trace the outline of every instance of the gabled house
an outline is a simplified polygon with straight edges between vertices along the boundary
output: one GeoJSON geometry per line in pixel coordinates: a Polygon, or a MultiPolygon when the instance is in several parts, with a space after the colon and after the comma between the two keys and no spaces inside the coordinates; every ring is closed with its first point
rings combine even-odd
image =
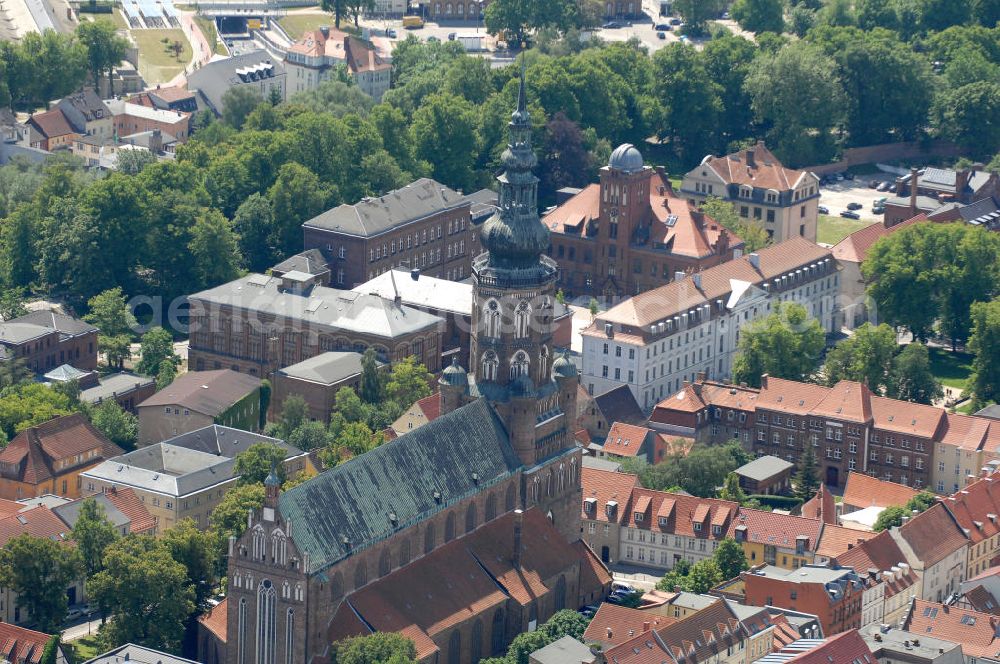
{"type": "Polygon", "coordinates": [[[889,531],[913,569],[922,579],[920,599],[943,601],[959,589],[960,582],[966,577],[968,536],[954,517],[943,504],[937,503],[925,511],[905,521],[901,526],[893,528],[889,531]]]}

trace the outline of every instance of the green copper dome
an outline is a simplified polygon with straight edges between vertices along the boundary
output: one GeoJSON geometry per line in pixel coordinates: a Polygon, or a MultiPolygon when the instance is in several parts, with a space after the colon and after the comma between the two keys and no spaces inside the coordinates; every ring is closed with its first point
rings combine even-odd
{"type": "Polygon", "coordinates": [[[578,373],[577,367],[569,357],[567,353],[563,352],[555,361],[552,366],[552,374],[554,378],[569,378],[576,377],[578,373]]]}

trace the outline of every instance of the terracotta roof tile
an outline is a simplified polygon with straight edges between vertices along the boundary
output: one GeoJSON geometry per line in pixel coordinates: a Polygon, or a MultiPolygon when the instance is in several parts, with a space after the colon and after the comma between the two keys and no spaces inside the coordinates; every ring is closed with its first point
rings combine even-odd
{"type": "Polygon", "coordinates": [[[108,440],[79,412],[53,419],[20,432],[0,454],[0,462],[18,466],[18,481],[36,485],[59,475],[55,468],[55,462],[65,460],[74,461],[77,456],[82,457],[71,467],[76,468],[89,466],[124,453],[122,449],[108,440]]]}
{"type": "Polygon", "coordinates": [[[803,415],[807,415],[823,402],[831,389],[820,385],[775,378],[768,376],[766,383],[766,387],[762,387],[757,403],[759,407],[768,410],[803,415]]]}
{"type": "Polygon", "coordinates": [[[52,138],[74,134],[76,133],[73,129],[63,112],[59,109],[54,109],[46,112],[33,115],[27,122],[32,125],[47,138],[52,138]]]}
{"type": "Polygon", "coordinates": [[[844,238],[832,248],[833,255],[839,261],[859,263],[864,261],[870,248],[874,245],[876,241],[910,225],[928,220],[926,214],[920,214],[912,218],[888,228],[881,223],[875,223],[852,233],[844,238]]]}
{"type": "Polygon", "coordinates": [[[994,473],[988,477],[979,479],[961,490],[941,500],[965,531],[971,542],[977,544],[1000,533],[1000,473],[994,473]]]}
{"type": "Polygon", "coordinates": [[[588,468],[584,466],[581,471],[581,479],[583,503],[581,507],[582,511],[582,518],[599,521],[609,521],[606,508],[608,501],[615,501],[618,507],[614,515],[614,522],[620,522],[625,516],[625,508],[630,498],[633,487],[638,486],[638,479],[636,475],[610,471],[588,468]],[[587,502],[589,498],[594,500],[593,509],[589,511],[587,502]]]}
{"type": "Polygon", "coordinates": [[[872,396],[871,400],[872,412],[877,429],[925,438],[934,438],[945,425],[946,417],[946,411],[942,408],[882,397],[872,396]]]}
{"type": "Polygon", "coordinates": [[[0,547],[4,546],[10,540],[20,535],[25,534],[40,538],[44,538],[59,542],[68,541],[70,535],[68,526],[53,512],[46,506],[37,506],[16,514],[12,514],[0,519],[0,547]]]}
{"type": "Polygon", "coordinates": [[[947,509],[941,503],[937,503],[927,510],[911,519],[899,528],[899,533],[907,542],[916,556],[926,568],[937,563],[958,549],[968,545],[968,539],[947,509]]]}
{"type": "Polygon", "coordinates": [[[941,438],[942,443],[962,449],[973,451],[981,450],[993,437],[994,429],[1000,429],[1000,427],[994,427],[994,423],[990,419],[954,413],[946,413],[943,434],[941,438]]]}
{"type": "Polygon", "coordinates": [[[610,429],[603,448],[605,453],[625,457],[635,457],[652,433],[651,429],[625,423],[615,422],[610,429]]]}
{"type": "Polygon", "coordinates": [[[826,259],[834,260],[830,251],[798,236],[757,251],[759,269],[752,265],[747,255],[700,271],[701,288],[696,287],[693,276],[671,282],[665,285],[629,298],[599,315],[594,324],[586,331],[603,334],[602,324],[606,322],[632,326],[645,326],[686,311],[697,306],[728,297],[733,290],[733,280],[757,285],[781,275],[826,259]]]}
{"type": "Polygon", "coordinates": [[[865,384],[843,380],[838,382],[829,390],[824,398],[811,410],[811,414],[860,422],[866,422],[872,419],[871,400],[871,392],[865,384]]]}
{"type": "Polygon", "coordinates": [[[872,506],[880,507],[903,506],[920,491],[901,484],[889,482],[857,472],[849,472],[843,496],[843,504],[860,510],[872,506]]]}
{"type": "MultiPolygon", "coordinates": [[[[860,543],[875,537],[876,533],[843,527],[829,524],[825,524],[820,537],[819,545],[816,550],[817,555],[833,558],[848,552],[860,543]]],[[[859,571],[863,573],[864,569],[859,571]]]]}
{"type": "Polygon", "coordinates": [[[52,636],[46,634],[7,623],[0,623],[0,650],[7,661],[32,664],[40,663],[46,644],[52,636]]]}
{"type": "Polygon", "coordinates": [[[609,587],[612,582],[613,578],[608,569],[583,540],[576,540],[572,545],[576,550],[581,560],[580,577],[581,588],[602,588],[609,587]]]}
{"type": "Polygon", "coordinates": [[[758,188],[773,189],[780,192],[791,189],[808,172],[786,168],[761,141],[754,146],[726,156],[711,156],[702,161],[702,165],[711,167],[726,183],[743,184],[758,188]],[[748,160],[747,152],[752,149],[754,153],[752,166],[748,160]]]}
{"type": "Polygon", "coordinates": [[[722,539],[732,534],[732,528],[739,506],[734,502],[645,489],[638,486],[632,490],[631,499],[626,507],[623,522],[624,526],[658,532],[710,539],[722,539]],[[640,522],[635,520],[636,507],[641,504],[646,504],[647,499],[650,512],[640,522]],[[694,523],[702,524],[700,530],[694,530],[694,523]],[[714,532],[713,524],[718,526],[718,532],[714,532]]]}
{"type": "Polygon", "coordinates": [[[977,611],[994,615],[1000,615],[1000,605],[990,592],[983,585],[977,585],[965,592],[963,596],[966,601],[977,611]]]}
{"type": "Polygon", "coordinates": [[[417,404],[420,409],[424,414],[428,422],[435,420],[441,415],[441,396],[439,391],[429,396],[419,400],[417,404]]]}
{"type": "Polygon", "coordinates": [[[836,526],[837,522],[837,514],[835,501],[831,492],[827,489],[825,484],[821,484],[815,495],[801,507],[800,515],[809,518],[821,519],[825,524],[836,526]]]}
{"type": "Polygon", "coordinates": [[[741,507],[734,526],[746,526],[746,541],[757,542],[787,548],[796,548],[796,538],[803,535],[809,537],[808,550],[812,552],[816,550],[823,523],[819,520],[751,509],[741,507]]]}
{"type": "Polygon", "coordinates": [[[130,521],[130,533],[150,533],[156,529],[156,521],[131,487],[113,487],[104,494],[114,507],[127,516],[130,521]]]}
{"type": "Polygon", "coordinates": [[[877,664],[877,659],[857,630],[850,630],[828,638],[820,645],[791,658],[787,663],[802,664],[855,664],[859,663],[868,664],[877,664]]]}
{"type": "Polygon", "coordinates": [[[223,643],[226,643],[227,637],[227,626],[228,598],[224,598],[218,605],[210,609],[198,617],[199,622],[223,643]]]}
{"type": "Polygon", "coordinates": [[[982,657],[997,659],[1000,654],[1000,644],[997,640],[995,630],[991,623],[991,614],[916,599],[905,624],[905,629],[912,632],[960,644],[965,657],[982,657]]]}
{"type": "Polygon", "coordinates": [[[656,629],[678,621],[675,618],[653,614],[646,611],[613,604],[605,602],[600,605],[584,633],[584,641],[588,643],[599,642],[606,647],[620,644],[633,638],[644,631],[644,625],[651,629],[656,629]]]}

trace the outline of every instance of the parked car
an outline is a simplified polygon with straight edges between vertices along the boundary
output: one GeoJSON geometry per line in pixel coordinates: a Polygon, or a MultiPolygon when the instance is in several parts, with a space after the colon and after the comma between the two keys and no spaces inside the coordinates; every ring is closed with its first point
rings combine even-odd
{"type": "Polygon", "coordinates": [[[876,191],[883,192],[889,191],[893,185],[889,182],[882,181],[876,188],[876,191]]]}
{"type": "Polygon", "coordinates": [[[858,210],[863,208],[862,204],[858,202],[851,202],[846,206],[848,210],[858,210]]]}
{"type": "Polygon", "coordinates": [[[609,21],[603,25],[603,28],[608,29],[619,29],[623,27],[622,23],[615,21],[609,21]]]}
{"type": "Polygon", "coordinates": [[[452,32],[448,33],[447,37],[449,41],[454,41],[456,38],[456,34],[455,32],[452,32]]]}
{"type": "Polygon", "coordinates": [[[73,607],[68,610],[66,616],[66,621],[71,622],[75,621],[83,617],[84,613],[80,608],[73,607]]]}
{"type": "Polygon", "coordinates": [[[884,205],[873,204],[872,213],[877,215],[884,214],[885,210],[884,205]]]}
{"type": "Polygon", "coordinates": [[[857,212],[845,210],[840,213],[840,216],[846,218],[857,220],[860,219],[860,215],[857,212]]]}
{"type": "Polygon", "coordinates": [[[869,181],[868,186],[868,187],[872,189],[876,189],[880,182],[877,180],[873,179],[869,181]]]}
{"type": "Polygon", "coordinates": [[[669,23],[659,23],[654,26],[654,29],[658,31],[666,31],[671,30],[671,27],[669,23]]]}
{"type": "Polygon", "coordinates": [[[821,205],[817,207],[817,212],[820,214],[830,215],[829,209],[825,206],[821,205]]]}
{"type": "Polygon", "coordinates": [[[679,18],[675,17],[670,20],[670,24],[674,26],[678,26],[682,24],[682,20],[679,18]]]}
{"type": "Polygon", "coordinates": [[[615,581],[612,585],[612,593],[621,593],[630,594],[636,592],[636,589],[631,585],[627,583],[619,581],[615,581]]]}
{"type": "Polygon", "coordinates": [[[722,13],[721,18],[724,20],[729,20],[730,18],[730,13],[727,11],[726,11],[722,13]]]}
{"type": "Polygon", "coordinates": [[[855,178],[854,174],[853,174],[849,172],[844,172],[843,175],[845,180],[854,180],[855,178]]]}
{"type": "Polygon", "coordinates": [[[690,41],[688,37],[686,35],[682,35],[679,40],[680,42],[685,44],[689,42],[690,41]]]}
{"type": "Polygon", "coordinates": [[[395,29],[389,28],[386,33],[388,37],[393,39],[397,38],[397,32],[395,29]]]}
{"type": "Polygon", "coordinates": [[[833,176],[836,181],[842,181],[845,179],[844,174],[840,173],[837,173],[833,176]]]}
{"type": "Polygon", "coordinates": [[[662,40],[666,38],[666,33],[662,31],[658,31],[656,34],[658,38],[662,40]]]}

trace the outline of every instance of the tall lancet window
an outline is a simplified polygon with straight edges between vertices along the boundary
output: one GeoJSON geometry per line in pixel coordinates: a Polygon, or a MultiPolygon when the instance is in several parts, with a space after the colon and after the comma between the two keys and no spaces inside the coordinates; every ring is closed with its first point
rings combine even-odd
{"type": "Polygon", "coordinates": [[[498,371],[499,361],[495,352],[491,350],[484,353],[482,361],[482,375],[484,380],[491,381],[496,380],[498,371]]]}
{"type": "Polygon", "coordinates": [[[549,352],[547,347],[543,345],[540,349],[540,353],[539,364],[540,362],[538,377],[539,383],[547,381],[549,377],[548,373],[549,369],[549,352]]]}
{"type": "Polygon", "coordinates": [[[495,338],[500,336],[501,328],[501,314],[498,302],[495,300],[488,301],[483,309],[483,326],[484,332],[487,337],[495,338]]]}
{"type": "Polygon", "coordinates": [[[529,365],[529,359],[527,355],[524,351],[518,351],[512,358],[510,362],[510,372],[509,376],[511,380],[513,380],[528,373],[529,365]]]}
{"type": "Polygon", "coordinates": [[[256,645],[256,664],[275,664],[276,614],[276,590],[269,579],[263,579],[259,587],[257,598],[256,645]]]}
{"type": "Polygon", "coordinates": [[[515,330],[517,338],[524,338],[529,336],[529,331],[531,312],[531,307],[527,302],[523,301],[518,305],[515,315],[515,330]]]}

